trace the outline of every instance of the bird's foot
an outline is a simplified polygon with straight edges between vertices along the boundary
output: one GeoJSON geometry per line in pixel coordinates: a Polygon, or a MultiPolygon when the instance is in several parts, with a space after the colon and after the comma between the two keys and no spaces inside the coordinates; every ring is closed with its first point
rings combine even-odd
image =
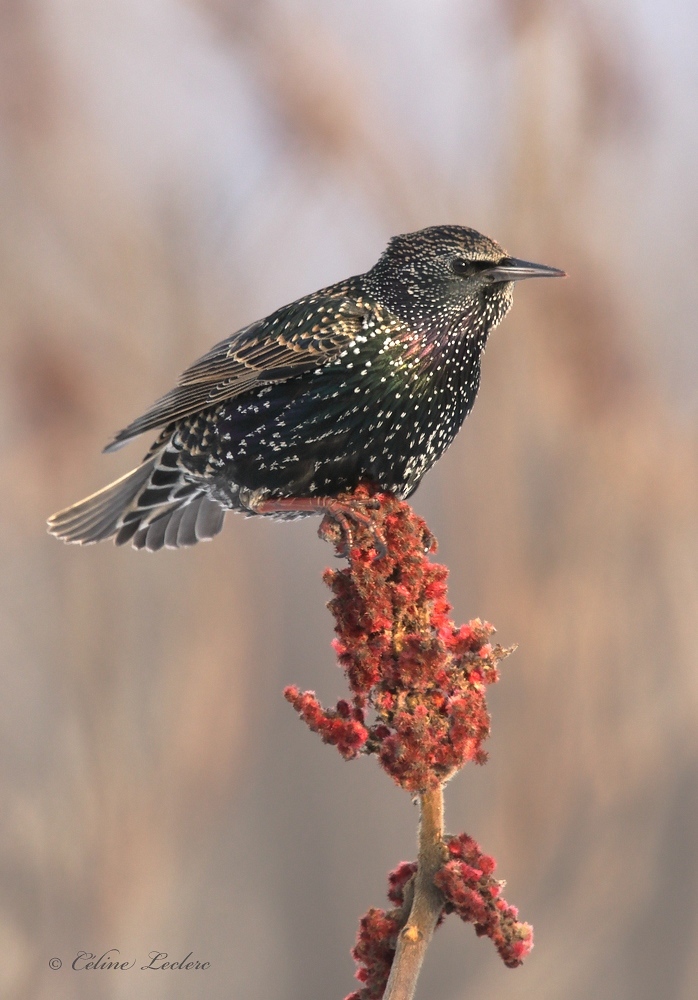
{"type": "MultiPolygon", "coordinates": [[[[387,555],[387,545],[384,535],[371,512],[380,510],[380,501],[372,498],[357,499],[331,499],[324,512],[338,525],[342,534],[343,546],[337,555],[348,558],[354,546],[354,526],[359,526],[367,529],[372,538],[376,553],[376,558],[381,559],[387,555]]],[[[322,525],[320,531],[322,538],[322,525]]]]}
{"type": "Polygon", "coordinates": [[[353,525],[367,528],[372,535],[378,558],[383,558],[388,551],[384,536],[370,512],[380,509],[380,500],[373,498],[331,497],[271,498],[255,497],[253,494],[245,504],[251,512],[257,514],[266,514],[321,513],[331,518],[341,530],[344,542],[342,556],[348,557],[353,547],[354,537],[353,525]]]}

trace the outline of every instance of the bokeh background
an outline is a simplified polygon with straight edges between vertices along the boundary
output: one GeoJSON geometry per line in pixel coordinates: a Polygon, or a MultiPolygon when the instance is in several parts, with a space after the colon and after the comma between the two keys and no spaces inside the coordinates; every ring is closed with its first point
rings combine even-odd
{"type": "Polygon", "coordinates": [[[472,833],[497,858],[508,896],[535,925],[537,948],[522,970],[505,970],[492,948],[453,918],[435,937],[418,989],[422,998],[693,1000],[698,994],[698,474],[697,13],[690,0],[487,0],[355,0],[350,4],[312,0],[1,0],[0,5],[0,627],[1,632],[0,995],[9,998],[265,998],[342,997],[354,987],[349,953],[360,913],[385,901],[385,872],[415,852],[416,808],[369,760],[346,764],[304,729],[281,695],[288,682],[315,689],[326,702],[341,693],[320,571],[331,558],[312,521],[283,525],[231,516],[215,544],[153,556],[112,547],[66,548],[44,534],[44,518],[136,465],[147,442],[105,458],[99,451],[112,434],[171,386],[183,367],[224,335],[297,296],[373,265],[390,234],[442,222],[470,224],[501,241],[513,254],[568,269],[569,281],[521,285],[513,312],[489,342],[479,400],[460,437],[414,497],[440,541],[458,622],[479,615],[496,623],[502,643],[520,643],[491,699],[494,728],[488,766],[466,770],[447,789],[447,826],[472,833]],[[144,960],[153,949],[212,963],[206,972],[73,972],[69,966],[78,949],[144,960]]]}

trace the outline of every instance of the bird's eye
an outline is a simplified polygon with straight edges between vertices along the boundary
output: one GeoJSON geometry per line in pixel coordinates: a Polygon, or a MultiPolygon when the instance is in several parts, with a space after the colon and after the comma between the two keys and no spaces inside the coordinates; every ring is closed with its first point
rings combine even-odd
{"type": "Polygon", "coordinates": [[[451,269],[457,276],[470,277],[493,266],[493,262],[485,260],[470,260],[456,257],[451,260],[451,269]]]}
{"type": "Polygon", "coordinates": [[[455,275],[466,276],[472,274],[471,262],[462,258],[456,258],[451,259],[451,269],[455,275]]]}

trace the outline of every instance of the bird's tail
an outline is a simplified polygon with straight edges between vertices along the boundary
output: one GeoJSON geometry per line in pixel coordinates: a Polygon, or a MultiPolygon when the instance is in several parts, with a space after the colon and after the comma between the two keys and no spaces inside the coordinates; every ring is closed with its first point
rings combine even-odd
{"type": "Polygon", "coordinates": [[[131,540],[134,548],[156,551],[164,546],[176,548],[214,537],[222,529],[224,510],[216,501],[210,499],[200,485],[191,481],[177,463],[177,452],[166,446],[135,469],[91,496],[51,516],[48,520],[48,531],[66,542],[88,544],[115,536],[115,543],[120,546],[131,540]]]}

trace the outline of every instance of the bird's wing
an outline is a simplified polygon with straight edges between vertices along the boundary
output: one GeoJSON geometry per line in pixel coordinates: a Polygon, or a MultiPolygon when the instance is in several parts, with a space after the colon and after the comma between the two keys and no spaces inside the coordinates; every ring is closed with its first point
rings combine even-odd
{"type": "Polygon", "coordinates": [[[376,306],[360,298],[352,299],[339,295],[317,293],[283,308],[227,338],[194,363],[181,375],[178,385],[155,403],[148,411],[117,434],[104,450],[113,451],[132,438],[148,430],[165,425],[239,395],[263,384],[281,382],[327,364],[339,355],[376,317],[376,306]]]}

